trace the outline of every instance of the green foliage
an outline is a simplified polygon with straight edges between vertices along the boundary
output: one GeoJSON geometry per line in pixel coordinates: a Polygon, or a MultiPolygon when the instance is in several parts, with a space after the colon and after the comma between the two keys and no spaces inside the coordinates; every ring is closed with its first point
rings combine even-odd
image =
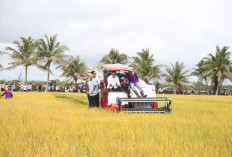
{"type": "Polygon", "coordinates": [[[17,48],[15,49],[11,47],[6,47],[5,51],[9,51],[12,53],[2,52],[9,55],[11,56],[11,57],[14,61],[8,64],[11,65],[5,69],[11,69],[15,68],[19,66],[24,66],[25,68],[25,82],[27,82],[27,73],[28,67],[34,65],[35,63],[35,52],[38,45],[38,41],[35,41],[30,35],[28,38],[22,37],[20,38],[21,42],[19,41],[14,41],[13,43],[17,48]]]}
{"type": "Polygon", "coordinates": [[[51,70],[51,66],[52,62],[54,64],[63,65],[67,64],[65,57],[68,57],[63,53],[67,50],[69,50],[69,48],[65,45],[61,45],[61,43],[59,42],[57,42],[57,35],[52,36],[48,37],[49,36],[45,35],[45,39],[40,39],[37,53],[36,57],[37,61],[37,67],[48,72],[47,79],[47,87],[49,83],[49,76],[52,72],[51,70]]]}
{"type": "Polygon", "coordinates": [[[0,63],[0,70],[1,72],[4,68],[0,63]]]}
{"type": "Polygon", "coordinates": [[[189,70],[185,70],[185,66],[184,63],[179,63],[178,60],[175,64],[171,64],[171,67],[166,66],[166,73],[164,75],[167,82],[174,83],[175,85],[175,89],[174,91],[175,95],[177,91],[177,88],[181,89],[181,86],[184,84],[189,82],[189,78],[191,75],[189,74],[189,70]]]}
{"type": "Polygon", "coordinates": [[[230,79],[228,80],[232,81],[232,62],[230,59],[231,52],[228,52],[229,47],[225,46],[222,49],[218,46],[217,45],[215,55],[214,55],[210,53],[207,57],[204,58],[196,65],[197,67],[195,71],[195,74],[202,80],[210,80],[212,83],[214,87],[214,92],[215,90],[217,95],[225,79],[230,79]]]}
{"type": "Polygon", "coordinates": [[[161,65],[154,65],[155,61],[154,59],[154,55],[152,54],[150,55],[149,49],[142,49],[142,52],[137,52],[137,56],[136,57],[132,57],[133,59],[133,63],[131,65],[134,69],[137,73],[138,72],[139,77],[141,77],[147,84],[152,79],[160,78],[161,71],[160,70],[161,65]]]}
{"type": "Polygon", "coordinates": [[[68,64],[64,66],[61,66],[61,68],[63,71],[63,73],[59,76],[64,77],[66,77],[69,81],[70,79],[75,81],[76,84],[79,77],[80,78],[86,76],[87,70],[87,65],[83,62],[81,61],[80,56],[75,57],[75,58],[71,56],[70,57],[67,62],[68,62],[68,64]]]}
{"type": "Polygon", "coordinates": [[[123,64],[127,64],[128,62],[129,57],[125,54],[123,53],[119,53],[119,50],[116,50],[112,48],[109,53],[102,58],[99,62],[101,64],[114,64],[118,63],[123,64]]]}
{"type": "MultiPolygon", "coordinates": [[[[1,72],[4,68],[0,63],[0,70],[1,72]]],[[[2,55],[4,53],[0,51],[0,55],[2,55]]]]}

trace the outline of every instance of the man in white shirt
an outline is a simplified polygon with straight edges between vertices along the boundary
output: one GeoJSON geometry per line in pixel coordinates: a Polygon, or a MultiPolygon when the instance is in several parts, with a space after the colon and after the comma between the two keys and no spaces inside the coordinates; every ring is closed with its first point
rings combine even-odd
{"type": "Polygon", "coordinates": [[[111,88],[117,89],[119,85],[119,87],[121,87],[120,80],[119,82],[119,77],[117,75],[115,70],[114,72],[113,70],[112,75],[109,76],[107,80],[108,83],[107,88],[109,89],[113,89],[111,88]]]}
{"type": "Polygon", "coordinates": [[[96,71],[92,71],[91,73],[93,76],[93,78],[97,80],[99,86],[100,88],[100,78],[97,74],[96,71]]]}
{"type": "Polygon", "coordinates": [[[28,86],[28,90],[31,91],[32,91],[32,84],[29,84],[28,86]]]}
{"type": "MultiPolygon", "coordinates": [[[[96,80],[98,84],[98,88],[99,90],[97,91],[100,92],[100,77],[98,76],[97,75],[96,71],[92,71],[91,74],[92,74],[94,79],[96,79],[96,80]]],[[[99,107],[99,93],[98,93],[96,97],[97,107],[99,107]]]]}

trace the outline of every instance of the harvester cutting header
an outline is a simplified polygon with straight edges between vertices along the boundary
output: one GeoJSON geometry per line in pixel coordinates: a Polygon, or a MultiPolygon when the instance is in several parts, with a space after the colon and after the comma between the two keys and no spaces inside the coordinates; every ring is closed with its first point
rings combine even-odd
{"type": "Polygon", "coordinates": [[[103,79],[101,82],[101,108],[107,108],[111,110],[127,112],[171,112],[171,100],[169,100],[165,97],[156,97],[156,93],[154,85],[147,85],[143,80],[139,79],[137,73],[131,68],[126,65],[118,64],[108,64],[104,66],[103,75],[103,79]]]}

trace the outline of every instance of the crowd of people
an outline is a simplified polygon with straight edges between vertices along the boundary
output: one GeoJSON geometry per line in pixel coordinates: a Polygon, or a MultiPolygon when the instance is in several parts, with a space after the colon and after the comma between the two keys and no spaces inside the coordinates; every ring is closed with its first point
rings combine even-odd
{"type": "Polygon", "coordinates": [[[25,84],[22,80],[22,82],[11,83],[5,84],[1,84],[1,88],[6,89],[8,89],[10,91],[22,91],[20,92],[25,91],[25,92],[28,91],[41,91],[47,87],[44,85],[39,85],[28,83],[30,84],[25,84]]]}
{"type": "MultiPolygon", "coordinates": [[[[31,84],[33,83],[26,84],[22,81],[23,82],[17,81],[19,82],[13,83],[0,84],[1,88],[6,89],[13,92],[13,91],[26,92],[35,92],[35,91],[39,92],[43,92],[46,90],[47,86],[44,84],[31,84]]],[[[50,83],[48,87],[48,91],[54,92],[52,91],[61,92],[68,92],[66,91],[73,92],[85,92],[86,89],[79,86],[75,86],[75,87],[67,85],[61,85],[54,83],[50,83]]]]}

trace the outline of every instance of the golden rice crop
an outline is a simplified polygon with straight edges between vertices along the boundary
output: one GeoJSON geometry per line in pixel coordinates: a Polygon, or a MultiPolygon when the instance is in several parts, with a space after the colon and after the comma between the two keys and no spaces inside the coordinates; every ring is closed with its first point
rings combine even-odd
{"type": "Polygon", "coordinates": [[[167,95],[172,101],[172,106],[173,110],[171,114],[152,114],[144,113],[139,114],[117,113],[96,109],[89,109],[87,103],[87,99],[85,94],[66,93],[14,93],[14,98],[10,100],[0,99],[0,156],[232,156],[232,97],[222,96],[195,96],[167,95]]]}

